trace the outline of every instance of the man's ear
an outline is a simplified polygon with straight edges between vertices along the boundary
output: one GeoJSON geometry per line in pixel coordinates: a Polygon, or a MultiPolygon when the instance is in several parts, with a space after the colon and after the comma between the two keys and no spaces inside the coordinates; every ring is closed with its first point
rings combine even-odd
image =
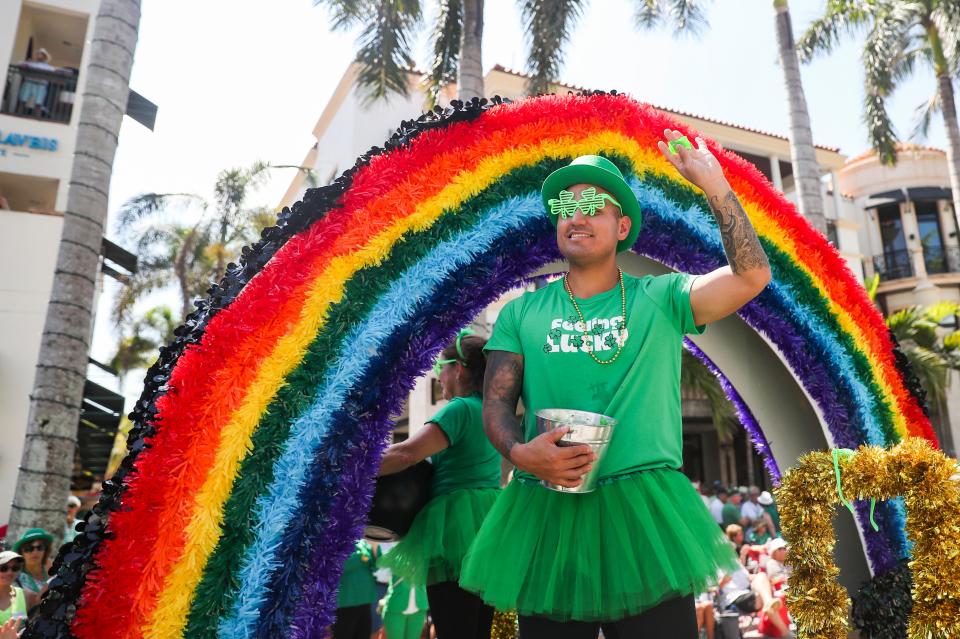
{"type": "Polygon", "coordinates": [[[630,232],[632,224],[632,220],[629,216],[625,215],[621,215],[619,221],[618,240],[622,240],[626,239],[630,232]]]}

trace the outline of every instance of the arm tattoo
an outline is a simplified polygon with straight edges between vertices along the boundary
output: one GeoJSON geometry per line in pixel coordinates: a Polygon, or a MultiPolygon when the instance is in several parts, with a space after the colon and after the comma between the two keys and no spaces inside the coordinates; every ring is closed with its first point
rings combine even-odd
{"type": "Polygon", "coordinates": [[[483,421],[485,433],[498,451],[509,460],[511,449],[524,441],[521,425],[516,416],[516,410],[522,387],[524,361],[522,356],[514,353],[494,350],[488,356],[484,380],[483,421]]]}
{"type": "Polygon", "coordinates": [[[730,265],[734,273],[739,274],[745,271],[760,268],[769,268],[769,263],[751,223],[734,192],[730,190],[723,197],[714,195],[709,198],[709,204],[715,215],[720,231],[723,245],[730,265]]]}

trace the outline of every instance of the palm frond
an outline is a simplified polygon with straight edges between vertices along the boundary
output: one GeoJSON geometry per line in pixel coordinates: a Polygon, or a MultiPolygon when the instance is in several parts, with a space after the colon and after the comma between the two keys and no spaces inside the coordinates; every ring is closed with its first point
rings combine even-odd
{"type": "Polygon", "coordinates": [[[960,303],[948,300],[942,300],[926,307],[923,311],[923,317],[927,320],[939,325],[947,318],[960,315],[960,303]]]}
{"type": "Polygon", "coordinates": [[[464,16],[464,9],[462,0],[441,0],[438,15],[430,39],[432,43],[433,55],[429,74],[426,79],[427,92],[431,108],[436,105],[439,98],[440,91],[443,86],[456,81],[464,16]]]}
{"type": "Polygon", "coordinates": [[[686,350],[682,350],[681,387],[694,393],[703,395],[706,399],[710,408],[712,420],[716,427],[720,441],[725,443],[732,441],[735,432],[740,423],[735,411],[718,380],[702,362],[686,350]]]}
{"type": "Polygon", "coordinates": [[[119,208],[114,225],[119,235],[125,237],[143,220],[183,210],[191,206],[205,206],[205,200],[199,196],[187,193],[145,193],[133,197],[128,200],[119,208]]]}
{"type": "Polygon", "coordinates": [[[688,34],[696,36],[709,24],[703,7],[705,0],[638,0],[635,12],[635,20],[638,27],[642,29],[648,29],[660,26],[666,26],[672,29],[675,36],[688,34]]]}
{"type": "Polygon", "coordinates": [[[960,330],[949,333],[949,334],[943,337],[943,345],[946,351],[954,351],[960,348],[960,330]]]}
{"type": "Polygon", "coordinates": [[[358,82],[367,92],[364,98],[365,103],[386,99],[391,94],[409,95],[407,72],[415,65],[411,56],[411,40],[414,30],[421,20],[419,0],[382,0],[375,4],[375,11],[366,20],[365,27],[359,39],[359,48],[356,59],[361,65],[358,82]]]}
{"type": "Polygon", "coordinates": [[[947,362],[942,356],[933,350],[917,346],[904,345],[903,350],[912,370],[916,374],[928,396],[931,404],[939,406],[944,402],[949,378],[947,362]]]}
{"type": "Polygon", "coordinates": [[[838,44],[841,37],[846,34],[852,34],[859,28],[867,24],[870,18],[870,2],[843,0],[833,0],[828,2],[825,14],[813,22],[795,43],[799,59],[804,62],[809,62],[818,54],[827,54],[838,44]]]}
{"type": "Polygon", "coordinates": [[[522,7],[522,21],[528,44],[528,57],[527,66],[531,76],[528,82],[527,92],[532,95],[547,93],[551,83],[557,81],[564,56],[564,48],[570,40],[573,28],[586,6],[586,0],[524,0],[522,7]]]}
{"type": "Polygon", "coordinates": [[[903,58],[905,44],[914,17],[909,3],[886,5],[883,12],[875,15],[875,21],[866,40],[862,56],[865,74],[864,123],[866,124],[871,145],[878,153],[882,162],[891,165],[896,164],[896,145],[898,138],[887,110],[886,101],[895,89],[897,79],[894,74],[897,62],[903,58]]]}
{"type": "Polygon", "coordinates": [[[880,277],[879,273],[874,273],[874,275],[867,281],[865,283],[869,299],[872,301],[875,301],[880,281],[880,277]]]}
{"type": "Polygon", "coordinates": [[[370,4],[369,0],[313,0],[314,6],[319,6],[325,8],[331,13],[332,21],[331,27],[335,30],[345,30],[350,28],[361,22],[370,12],[370,4]]]}

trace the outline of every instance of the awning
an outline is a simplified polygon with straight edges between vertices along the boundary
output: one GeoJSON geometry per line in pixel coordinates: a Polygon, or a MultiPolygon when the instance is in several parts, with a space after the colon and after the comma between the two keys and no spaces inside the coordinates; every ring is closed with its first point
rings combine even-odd
{"type": "Polygon", "coordinates": [[[89,380],[85,381],[81,413],[77,431],[77,444],[71,490],[89,490],[95,481],[101,481],[106,471],[124,409],[124,397],[89,380]]]}
{"type": "Polygon", "coordinates": [[[950,188],[934,187],[914,187],[907,189],[907,193],[911,201],[932,200],[948,200],[952,199],[952,192],[950,188]]]}
{"type": "Polygon", "coordinates": [[[901,189],[893,190],[876,193],[869,195],[864,205],[866,209],[886,204],[903,202],[906,201],[906,193],[901,189]]]}

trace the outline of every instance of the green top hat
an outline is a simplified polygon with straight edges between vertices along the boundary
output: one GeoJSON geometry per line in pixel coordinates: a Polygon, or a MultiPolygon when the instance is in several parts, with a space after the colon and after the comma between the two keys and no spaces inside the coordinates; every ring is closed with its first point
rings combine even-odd
{"type": "Polygon", "coordinates": [[[43,539],[49,546],[53,541],[53,536],[41,528],[33,528],[27,530],[13,545],[13,551],[17,553],[22,545],[37,539],[43,539]]]}
{"type": "MultiPolygon", "coordinates": [[[[631,218],[631,228],[627,237],[617,243],[617,251],[621,252],[632,247],[638,237],[642,222],[642,215],[638,200],[628,185],[619,169],[608,159],[595,155],[585,155],[576,158],[568,165],[552,172],[543,183],[541,193],[544,206],[549,209],[548,200],[557,197],[560,191],[576,184],[588,184],[600,187],[610,193],[622,206],[622,213],[631,218]]],[[[550,215],[551,222],[556,226],[558,216],[550,215]]]]}

